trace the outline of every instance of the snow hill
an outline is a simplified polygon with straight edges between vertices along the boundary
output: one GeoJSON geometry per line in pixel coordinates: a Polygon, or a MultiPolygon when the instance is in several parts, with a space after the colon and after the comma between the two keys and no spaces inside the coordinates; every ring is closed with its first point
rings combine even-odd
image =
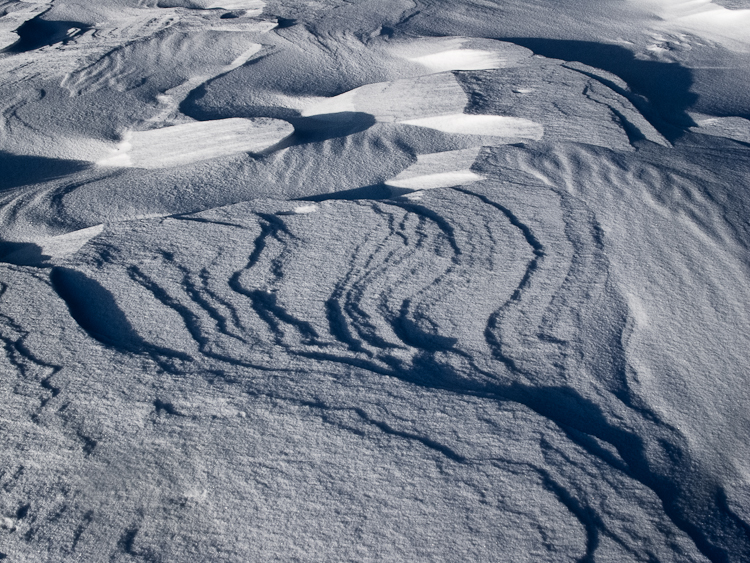
{"type": "Polygon", "coordinates": [[[750,562],[750,3],[746,0],[24,0],[0,0],[0,561],[202,562],[289,561],[750,562]]]}

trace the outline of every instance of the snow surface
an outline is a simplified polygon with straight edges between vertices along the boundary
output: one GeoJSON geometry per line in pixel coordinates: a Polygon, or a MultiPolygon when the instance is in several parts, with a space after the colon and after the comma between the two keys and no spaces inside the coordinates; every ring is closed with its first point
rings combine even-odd
{"type": "Polygon", "coordinates": [[[744,0],[377,0],[54,0],[42,2],[0,0],[0,559],[4,561],[690,561],[750,561],[750,92],[750,5],[744,0]]]}
{"type": "Polygon", "coordinates": [[[446,187],[454,187],[482,180],[484,178],[471,170],[479,154],[480,148],[477,148],[443,152],[418,156],[416,163],[404,170],[397,176],[385,182],[386,185],[398,188],[402,188],[408,191],[446,187]]]}
{"type": "Polygon", "coordinates": [[[258,153],[278,143],[293,133],[294,129],[289,123],[281,120],[265,118],[250,119],[232,118],[211,121],[190,123],[165,127],[141,132],[126,132],[123,140],[111,155],[96,162],[101,166],[134,166],[142,168],[166,168],[239,153],[258,153]]]}

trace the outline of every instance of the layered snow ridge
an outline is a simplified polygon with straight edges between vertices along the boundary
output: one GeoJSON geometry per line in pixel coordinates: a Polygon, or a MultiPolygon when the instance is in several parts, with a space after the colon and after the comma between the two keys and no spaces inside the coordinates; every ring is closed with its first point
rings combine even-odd
{"type": "Polygon", "coordinates": [[[750,67],[741,26],[748,14],[740,0],[719,2],[367,1],[59,0],[0,4],[0,561],[214,562],[283,561],[743,562],[750,560],[750,386],[750,198],[750,67]]]}

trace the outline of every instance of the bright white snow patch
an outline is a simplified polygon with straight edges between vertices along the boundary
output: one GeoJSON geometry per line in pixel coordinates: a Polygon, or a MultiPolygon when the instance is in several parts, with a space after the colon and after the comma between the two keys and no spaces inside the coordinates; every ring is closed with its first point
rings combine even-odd
{"type": "Polygon", "coordinates": [[[500,68],[503,64],[503,60],[498,54],[493,52],[473,49],[455,49],[409,59],[413,62],[420,64],[429,70],[436,73],[456,70],[487,70],[500,68]]]}
{"type": "Polygon", "coordinates": [[[401,80],[370,84],[314,104],[303,111],[302,116],[313,116],[346,112],[358,112],[373,115],[379,122],[397,122],[409,119],[459,112],[463,110],[467,102],[467,96],[452,74],[445,73],[401,80]]]}
{"type": "Polygon", "coordinates": [[[517,46],[496,41],[480,40],[462,37],[439,37],[435,38],[422,38],[398,45],[390,47],[390,53],[422,66],[430,72],[435,73],[458,70],[487,70],[501,68],[508,66],[529,55],[524,49],[517,46]]]}
{"type": "Polygon", "coordinates": [[[395,178],[385,183],[390,186],[412,190],[421,190],[451,187],[467,184],[482,180],[482,176],[468,170],[445,172],[424,175],[406,179],[395,178]]]}
{"type": "Polygon", "coordinates": [[[261,14],[265,6],[265,2],[258,0],[210,0],[204,4],[206,9],[220,8],[228,10],[244,10],[246,11],[245,15],[252,16],[256,16],[261,14]]]}
{"type": "Polygon", "coordinates": [[[115,154],[97,162],[101,166],[132,166],[142,168],[163,168],[187,164],[221,156],[226,156],[246,152],[259,152],[277,143],[293,132],[293,127],[287,122],[281,120],[266,118],[249,119],[237,118],[192,123],[129,134],[120,145],[115,154]]]}
{"type": "Polygon", "coordinates": [[[527,119],[503,116],[487,115],[452,114],[408,120],[401,123],[438,130],[446,133],[530,139],[539,140],[543,137],[544,131],[542,125],[527,119]]]}
{"type": "Polygon", "coordinates": [[[294,213],[299,214],[307,214],[315,212],[317,210],[317,206],[315,205],[307,205],[303,206],[299,206],[294,209],[294,213]]]}
{"type": "Polygon", "coordinates": [[[722,44],[729,49],[747,51],[750,47],[750,9],[743,9],[731,10],[707,0],[635,0],[636,3],[655,13],[663,19],[666,25],[662,25],[657,27],[668,28],[677,26],[722,44]]]}
{"type": "Polygon", "coordinates": [[[484,178],[470,170],[481,148],[475,148],[422,155],[418,155],[417,162],[402,172],[397,176],[384,183],[389,186],[412,190],[421,190],[457,186],[482,180],[484,178]]]}

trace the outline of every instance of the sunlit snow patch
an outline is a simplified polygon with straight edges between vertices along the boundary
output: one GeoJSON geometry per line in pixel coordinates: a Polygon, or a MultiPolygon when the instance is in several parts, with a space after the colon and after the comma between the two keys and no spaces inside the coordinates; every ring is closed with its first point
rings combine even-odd
{"type": "Polygon", "coordinates": [[[691,128],[691,131],[707,135],[723,137],[746,143],[750,143],[750,120],[739,117],[721,117],[703,116],[699,114],[693,114],[692,116],[698,126],[691,128]]]}
{"type": "Polygon", "coordinates": [[[366,85],[337,96],[315,103],[303,111],[302,116],[322,116],[347,112],[365,113],[374,116],[379,122],[397,122],[409,119],[459,112],[463,110],[468,100],[466,94],[452,74],[446,73],[366,85]]]}
{"type": "Polygon", "coordinates": [[[458,70],[489,70],[511,66],[519,60],[528,57],[530,53],[525,49],[513,44],[490,40],[485,40],[462,37],[438,37],[434,38],[421,38],[402,43],[389,46],[389,52],[399,57],[420,65],[430,72],[435,73],[458,70]]]}
{"type": "Polygon", "coordinates": [[[482,180],[484,178],[470,170],[479,153],[480,147],[467,149],[421,155],[417,156],[417,162],[402,172],[397,176],[385,182],[387,186],[408,190],[421,190],[451,187],[462,185],[482,180]]]}
{"type": "Polygon", "coordinates": [[[207,8],[221,8],[229,10],[236,9],[245,9],[243,10],[255,9],[262,10],[266,4],[260,0],[212,0],[206,3],[207,8]]]}
{"type": "Polygon", "coordinates": [[[244,10],[246,16],[256,16],[261,14],[265,6],[265,2],[258,0],[203,0],[205,1],[195,2],[205,9],[213,9],[218,8],[228,10],[244,10]]]}
{"type": "Polygon", "coordinates": [[[541,139],[544,133],[543,127],[538,123],[522,118],[488,115],[468,115],[462,113],[468,101],[466,94],[452,73],[441,73],[421,77],[366,85],[337,96],[313,103],[303,111],[301,115],[321,119],[346,113],[360,113],[372,115],[377,121],[385,123],[400,123],[433,129],[448,133],[512,138],[541,139]]]}
{"type": "Polygon", "coordinates": [[[119,146],[115,154],[97,162],[100,166],[109,166],[149,168],[162,168],[188,164],[217,157],[249,152],[259,152],[279,142],[293,132],[293,127],[285,121],[267,118],[245,119],[239,117],[219,120],[191,123],[147,131],[130,133],[119,146]]]}
{"type": "Polygon", "coordinates": [[[470,49],[457,49],[409,59],[412,61],[422,65],[434,72],[440,72],[456,70],[486,70],[500,68],[502,65],[502,60],[497,53],[486,51],[470,49]]]}
{"type": "Polygon", "coordinates": [[[665,22],[657,27],[670,29],[676,26],[720,43],[729,49],[747,51],[750,47],[750,9],[739,9],[731,10],[708,0],[630,0],[648,10],[656,12],[665,22]]]}
{"type": "Polygon", "coordinates": [[[433,129],[448,133],[459,134],[514,138],[521,138],[535,140],[539,140],[543,137],[544,131],[542,125],[527,119],[513,117],[488,115],[452,114],[401,121],[405,124],[433,129]]]}
{"type": "Polygon", "coordinates": [[[317,206],[315,205],[306,205],[302,206],[297,207],[293,210],[295,214],[307,214],[315,212],[317,210],[317,206]]]}

